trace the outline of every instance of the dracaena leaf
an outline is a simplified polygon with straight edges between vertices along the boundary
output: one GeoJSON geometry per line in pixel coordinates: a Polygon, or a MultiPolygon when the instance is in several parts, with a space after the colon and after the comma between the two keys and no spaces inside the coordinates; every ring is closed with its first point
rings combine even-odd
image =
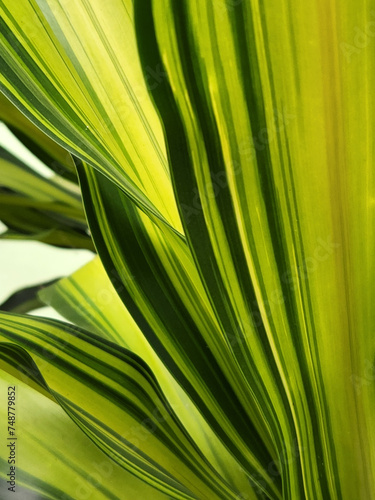
{"type": "MultiPolygon", "coordinates": [[[[5,0],[0,5],[2,15],[0,40],[1,88],[26,115],[84,162],[78,164],[86,209],[96,247],[113,284],[122,283],[118,293],[153,348],[234,456],[252,476],[255,495],[274,497],[326,500],[374,498],[375,401],[374,396],[374,263],[373,86],[374,75],[373,14],[369,0],[333,2],[171,0],[111,0],[104,5],[97,1],[5,0]],[[275,464],[277,481],[271,474],[275,464]]],[[[78,418],[73,407],[69,408],[72,418],[78,418]]]]}
{"type": "Polygon", "coordinates": [[[141,357],[150,367],[157,377],[163,391],[173,409],[191,436],[210,462],[226,480],[244,494],[249,494],[249,481],[245,472],[222,445],[200,413],[168,371],[162,361],[157,355],[123,304],[116,291],[123,286],[118,278],[115,289],[107,275],[98,257],[89,263],[69,277],[62,279],[50,286],[45,288],[39,293],[40,299],[47,305],[51,306],[60,314],[75,324],[106,338],[130,350],[141,357]]]}
{"type": "Polygon", "coordinates": [[[161,128],[147,92],[147,87],[138,61],[133,22],[133,9],[131,0],[113,0],[104,8],[98,1],[95,6],[84,2],[34,1],[22,0],[16,4],[6,1],[0,5],[1,19],[0,59],[4,71],[0,79],[0,85],[4,93],[40,128],[75,155],[87,161],[117,184],[148,213],[158,220],[164,220],[177,231],[181,229],[169,174],[161,128]],[[79,19],[82,27],[78,30],[71,24],[70,19],[79,19]],[[43,112],[36,111],[35,102],[43,112]]]}
{"type": "Polygon", "coordinates": [[[50,286],[57,281],[55,278],[54,280],[18,290],[14,293],[0,305],[0,310],[5,311],[21,314],[24,314],[35,309],[43,307],[44,303],[38,294],[43,288],[50,286]]]}
{"type": "Polygon", "coordinates": [[[22,142],[24,146],[36,156],[54,172],[76,183],[77,181],[74,164],[71,156],[68,152],[45,134],[29,120],[6,98],[4,94],[0,93],[0,119],[15,136],[22,142]]]}
{"type": "Polygon", "coordinates": [[[9,360],[11,352],[14,364],[21,355],[23,370],[32,377],[51,394],[77,425],[104,451],[117,463],[153,486],[175,498],[183,499],[198,498],[211,499],[236,498],[239,494],[232,490],[203,456],[185,430],[169,405],[154,375],[149,368],[138,356],[115,344],[88,332],[58,321],[0,312],[0,341],[6,344],[6,349],[0,349],[0,355],[9,360]]]}
{"type": "Polygon", "coordinates": [[[370,497],[374,495],[372,451],[375,437],[370,384],[359,393],[350,382],[352,375],[373,363],[373,287],[362,286],[374,277],[373,259],[368,250],[374,246],[374,179],[368,139],[374,128],[374,116],[366,111],[371,102],[372,72],[359,69],[372,64],[372,49],[364,50],[351,68],[339,43],[361,24],[370,23],[369,3],[362,2],[354,21],[351,1],[338,6],[316,2],[312,5],[290,2],[260,4],[249,0],[221,9],[215,2],[135,1],[135,22],[143,69],[161,64],[166,74],[164,84],[150,90],[164,127],[172,177],[186,235],[215,312],[227,331],[235,331],[243,340],[236,356],[247,378],[265,392],[254,395],[259,409],[269,404],[274,418],[267,418],[279,452],[295,440],[300,451],[298,459],[288,452],[283,468],[283,485],[286,498],[339,498],[343,495],[370,497]],[[356,71],[364,76],[358,91],[356,71]],[[353,95],[365,95],[358,105],[353,95]]]}
{"type": "Polygon", "coordinates": [[[236,335],[228,336],[217,321],[196,269],[189,249],[184,240],[169,231],[163,231],[138,209],[117,187],[84,164],[77,163],[78,172],[91,234],[104,265],[120,296],[150,343],[161,359],[201,412],[228,449],[256,482],[264,483],[269,495],[279,495],[279,476],[270,477],[267,467],[276,457],[272,455],[272,444],[256,409],[251,403],[256,388],[245,379],[233,354],[240,340],[236,335]],[[254,418],[258,418],[259,427],[254,426],[254,418]],[[115,216],[122,213],[121,220],[115,216]]]}
{"type": "Polygon", "coordinates": [[[34,240],[65,248],[83,248],[95,251],[91,239],[87,232],[87,225],[79,193],[76,186],[56,176],[49,178],[43,177],[6,150],[0,147],[0,167],[1,171],[0,186],[0,220],[7,226],[8,230],[0,235],[0,239],[17,239],[34,240]]]}
{"type": "MultiPolygon", "coordinates": [[[[52,499],[69,500],[94,497],[99,500],[120,500],[124,495],[142,498],[150,497],[159,500],[168,499],[167,495],[159,492],[123,469],[102,452],[89,439],[72,421],[53,399],[39,387],[35,390],[21,380],[27,375],[16,370],[10,375],[11,370],[9,366],[5,367],[3,355],[0,364],[1,368],[0,389],[3,394],[8,393],[8,387],[15,387],[16,393],[16,460],[16,496],[30,500],[52,499]]],[[[9,470],[10,463],[1,457],[0,461],[3,471],[9,470]]],[[[7,415],[5,409],[1,409],[0,413],[5,422],[7,415]]],[[[2,485],[5,492],[10,485],[2,485]]],[[[9,356],[15,355],[13,350],[9,356]]],[[[4,354],[4,344],[1,348],[4,354]]],[[[10,492],[8,497],[14,493],[10,492]]]]}

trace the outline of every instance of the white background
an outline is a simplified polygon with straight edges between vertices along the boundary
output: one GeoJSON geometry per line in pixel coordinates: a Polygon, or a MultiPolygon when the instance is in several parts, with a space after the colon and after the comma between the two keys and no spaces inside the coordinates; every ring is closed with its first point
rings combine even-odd
{"type": "MultiPolygon", "coordinates": [[[[61,249],[37,242],[24,241],[0,240],[0,303],[7,299],[11,294],[21,288],[51,280],[55,278],[69,275],[93,258],[93,254],[85,250],[61,249]]],[[[0,144],[33,168],[43,175],[48,175],[49,170],[14,137],[3,124],[0,124],[0,144]]],[[[38,309],[37,314],[53,317],[59,317],[52,309],[48,308],[38,309]]],[[[5,231],[5,226],[0,222],[0,232],[5,231]]],[[[1,182],[1,170],[0,172],[0,184],[1,182]]]]}

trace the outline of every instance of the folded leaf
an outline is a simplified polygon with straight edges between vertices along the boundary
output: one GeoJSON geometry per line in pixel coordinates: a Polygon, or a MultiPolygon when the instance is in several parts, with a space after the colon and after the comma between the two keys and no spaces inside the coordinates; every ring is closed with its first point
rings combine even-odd
{"type": "MultiPolygon", "coordinates": [[[[178,231],[181,227],[169,174],[161,127],[149,98],[138,59],[133,24],[132,0],[111,0],[104,8],[101,2],[60,2],[56,0],[20,0],[17,4],[7,0],[0,5],[1,20],[0,59],[3,69],[0,79],[0,88],[15,105],[43,131],[76,156],[86,161],[120,186],[144,210],[158,220],[164,220],[178,231]],[[79,19],[79,30],[71,23],[71,19],[79,19]]],[[[149,86],[155,85],[163,76],[158,74],[158,68],[150,68],[149,86]]]]}

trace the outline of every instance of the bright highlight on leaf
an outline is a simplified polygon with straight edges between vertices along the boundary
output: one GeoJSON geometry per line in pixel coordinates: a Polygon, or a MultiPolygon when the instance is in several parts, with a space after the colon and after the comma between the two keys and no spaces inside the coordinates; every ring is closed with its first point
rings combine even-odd
{"type": "MultiPolygon", "coordinates": [[[[78,473],[84,476],[97,456],[103,456],[125,479],[126,470],[136,477],[128,488],[99,483],[92,498],[156,498],[201,499],[370,500],[375,497],[375,451],[374,178],[373,171],[375,16],[369,1],[259,2],[255,0],[110,0],[106,2],[78,0],[4,0],[0,5],[1,121],[51,170],[51,178],[44,178],[3,149],[0,155],[0,218],[9,229],[0,238],[33,239],[59,246],[96,250],[96,258],[76,273],[38,291],[40,285],[15,293],[3,306],[9,313],[0,313],[1,367],[4,380],[22,380],[28,395],[67,415],[58,421],[55,432],[74,426],[76,439],[93,441],[78,473]],[[20,314],[40,306],[41,301],[57,310],[69,324],[20,314]]],[[[48,443],[36,427],[24,440],[37,442],[41,455],[58,457],[50,479],[22,461],[19,487],[53,498],[75,494],[57,474],[75,460],[53,433],[48,443]]]]}

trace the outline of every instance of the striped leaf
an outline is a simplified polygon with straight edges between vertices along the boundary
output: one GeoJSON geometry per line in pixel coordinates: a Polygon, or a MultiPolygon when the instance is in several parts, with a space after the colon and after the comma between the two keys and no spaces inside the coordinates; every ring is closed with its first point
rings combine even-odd
{"type": "Polygon", "coordinates": [[[29,120],[0,92],[0,120],[7,125],[8,129],[34,154],[54,172],[76,183],[77,179],[74,165],[71,155],[63,148],[45,134],[29,120]]]}
{"type": "Polygon", "coordinates": [[[227,332],[235,332],[242,339],[235,357],[254,388],[257,407],[270,407],[274,417],[268,421],[283,469],[283,494],[285,498],[372,498],[375,494],[373,477],[374,463],[373,374],[374,342],[373,284],[374,268],[372,254],[374,235],[373,213],[374,181],[370,140],[374,123],[371,104],[373,45],[362,51],[351,68],[339,44],[362,26],[369,30],[373,23],[368,1],[355,8],[351,2],[304,3],[243,1],[221,7],[219,2],[169,0],[165,2],[135,0],[135,18],[140,54],[145,74],[148,66],[160,65],[167,75],[162,86],[150,90],[164,127],[173,180],[187,238],[217,316],[227,332]],[[367,371],[366,385],[360,393],[350,381],[357,374],[367,371]],[[291,442],[296,442],[299,456],[293,456],[291,442]]]}
{"type": "Polygon", "coordinates": [[[44,307],[44,303],[38,294],[44,288],[50,286],[57,281],[55,278],[54,280],[25,288],[16,291],[7,299],[0,305],[0,310],[5,311],[11,312],[19,314],[24,314],[35,309],[39,308],[44,307]]]}
{"type": "MultiPolygon", "coordinates": [[[[256,497],[331,500],[375,497],[374,342],[374,236],[373,113],[374,17],[369,0],[312,2],[238,0],[109,0],[104,7],[99,1],[6,0],[1,3],[0,57],[2,90],[38,126],[83,161],[77,162],[87,215],[98,253],[119,295],[154,350],[218,436],[250,476],[256,497]],[[160,81],[149,81],[156,72],[160,81]]],[[[206,491],[188,492],[201,498],[212,493],[213,472],[204,467],[206,491]]],[[[175,483],[167,485],[172,494],[184,495],[175,483]]]]}
{"type": "Polygon", "coordinates": [[[279,496],[279,473],[273,469],[271,474],[267,468],[277,457],[272,455],[273,450],[266,423],[260,417],[258,409],[251,404],[255,388],[244,377],[232,352],[238,349],[238,337],[227,333],[217,321],[194,264],[188,247],[178,236],[167,230],[163,231],[145,215],[115,186],[101,175],[83,164],[78,164],[78,171],[88,223],[96,248],[114,286],[140,328],[164,364],[187,393],[214,431],[242,466],[248,471],[258,490],[266,489],[271,497],[279,496]],[[254,425],[254,419],[258,419],[259,431],[254,425]],[[118,212],[122,214],[121,219],[117,217],[118,212]]]}
{"type": "MultiPolygon", "coordinates": [[[[138,61],[133,22],[132,0],[110,0],[104,9],[101,1],[60,2],[56,0],[21,0],[16,3],[6,0],[0,4],[1,24],[0,35],[0,63],[3,70],[0,77],[0,87],[6,96],[43,131],[78,157],[87,161],[118,185],[147,212],[157,219],[165,221],[177,230],[181,229],[169,174],[161,127],[151,103],[138,61]],[[71,19],[79,19],[79,27],[72,24],[71,19]]],[[[153,86],[162,75],[158,75],[158,68],[151,68],[149,86],[153,86]]]]}
{"type": "MultiPolygon", "coordinates": [[[[129,497],[150,498],[157,500],[168,499],[167,495],[159,492],[123,469],[97,448],[71,420],[59,406],[40,391],[35,390],[21,380],[24,375],[8,375],[9,367],[4,371],[4,360],[1,360],[0,394],[7,394],[9,385],[16,388],[16,435],[17,439],[16,450],[16,495],[10,492],[7,498],[12,496],[28,500],[56,499],[63,500],[75,500],[79,498],[94,498],[100,500],[122,500],[124,493],[129,497]]],[[[9,471],[10,464],[1,456],[0,461],[2,472],[9,471]]],[[[6,422],[7,409],[4,404],[0,410],[1,421],[6,422]]],[[[3,499],[8,487],[1,483],[3,499]]]]}
{"type": "Polygon", "coordinates": [[[88,332],[58,321],[0,312],[0,341],[6,344],[0,350],[0,357],[21,367],[28,376],[35,379],[39,386],[44,386],[78,426],[109,456],[117,463],[161,491],[177,499],[201,498],[206,499],[235,499],[239,497],[214,470],[197,448],[174,413],[149,367],[137,356],[124,348],[88,332]]]}
{"type": "Polygon", "coordinates": [[[17,193],[41,201],[55,201],[75,208],[78,215],[76,218],[82,221],[85,221],[79,194],[74,185],[63,185],[59,180],[58,176],[47,178],[36,172],[23,162],[17,159],[14,155],[3,148],[0,148],[0,162],[2,175],[0,181],[0,186],[17,193]]]}
{"type": "Polygon", "coordinates": [[[85,249],[94,252],[95,250],[90,239],[85,234],[81,234],[67,230],[58,228],[56,229],[48,229],[31,233],[26,235],[22,232],[12,230],[8,230],[0,234],[0,240],[36,241],[38,242],[47,244],[61,248],[70,249],[78,248],[79,249],[85,249]]]}
{"type": "Polygon", "coordinates": [[[0,167],[1,171],[0,186],[0,220],[7,226],[8,231],[0,235],[0,239],[31,239],[62,247],[84,248],[94,250],[91,239],[87,232],[87,225],[79,193],[74,185],[62,182],[58,176],[47,178],[40,175],[3,148],[0,148],[0,167]]]}
{"type": "MultiPolygon", "coordinates": [[[[130,350],[141,357],[157,376],[160,385],[174,411],[192,438],[209,461],[223,477],[243,494],[249,494],[249,482],[245,473],[220,442],[187,396],[168,371],[163,363],[162,359],[158,357],[122,302],[110,281],[98,257],[69,277],[61,280],[49,287],[43,289],[38,295],[46,305],[52,306],[57,312],[75,324],[116,343],[130,350]]],[[[121,285],[119,281],[116,285],[117,290],[121,285]]]]}

